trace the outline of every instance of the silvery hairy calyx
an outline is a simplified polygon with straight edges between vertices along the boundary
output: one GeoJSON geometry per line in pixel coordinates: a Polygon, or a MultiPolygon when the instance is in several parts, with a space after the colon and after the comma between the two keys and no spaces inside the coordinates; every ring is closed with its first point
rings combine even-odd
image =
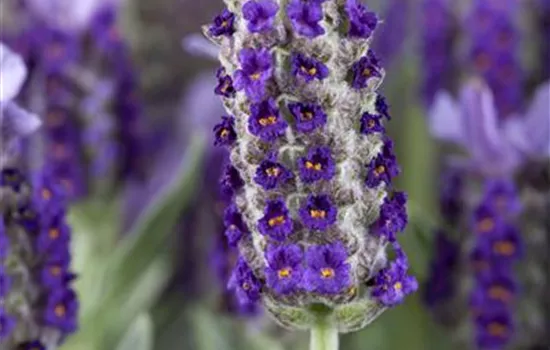
{"type": "Polygon", "coordinates": [[[222,65],[217,72],[218,84],[214,91],[222,98],[227,114],[214,129],[215,144],[229,148],[231,162],[221,178],[222,191],[232,194],[224,219],[228,244],[238,246],[240,254],[228,285],[236,294],[242,304],[260,303],[278,323],[288,328],[312,330],[311,349],[335,349],[338,345],[338,332],[349,332],[363,328],[387,308],[396,305],[417,288],[417,281],[408,274],[407,257],[396,239],[407,223],[406,194],[393,189],[392,180],[400,172],[393,150],[393,144],[385,132],[384,121],[390,117],[385,98],[377,92],[385,73],[370,45],[371,38],[379,19],[359,0],[297,0],[285,1],[263,0],[226,0],[227,8],[204,29],[206,36],[221,47],[219,57],[222,65]]]}

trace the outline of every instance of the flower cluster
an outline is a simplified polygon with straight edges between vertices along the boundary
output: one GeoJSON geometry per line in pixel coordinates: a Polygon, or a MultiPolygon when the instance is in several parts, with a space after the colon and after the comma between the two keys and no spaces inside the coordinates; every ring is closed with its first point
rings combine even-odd
{"type": "Polygon", "coordinates": [[[522,256],[522,241],[520,233],[513,223],[514,218],[518,215],[521,208],[517,191],[513,182],[500,180],[487,180],[484,197],[476,209],[474,215],[472,231],[475,235],[475,242],[471,257],[471,261],[474,272],[475,285],[471,295],[470,303],[476,327],[476,338],[477,346],[482,349],[490,349],[504,346],[510,342],[514,330],[513,313],[518,290],[517,279],[514,275],[514,263],[522,256]]]}
{"type": "MultiPolygon", "coordinates": [[[[214,128],[215,144],[227,147],[231,154],[231,162],[222,178],[222,191],[231,201],[224,215],[225,232],[228,244],[238,247],[240,254],[229,284],[243,304],[262,302],[281,324],[299,327],[298,320],[288,320],[283,309],[297,307],[308,313],[304,306],[321,303],[337,312],[343,306],[359,307],[361,300],[369,300],[382,309],[399,303],[417,288],[416,280],[408,274],[408,261],[396,238],[407,224],[406,195],[393,189],[392,180],[399,172],[392,142],[385,133],[383,121],[390,118],[386,101],[376,90],[385,74],[376,55],[369,47],[371,36],[377,25],[377,16],[358,0],[337,1],[331,0],[292,0],[283,7],[275,0],[249,0],[237,5],[232,2],[204,31],[212,41],[222,46],[220,55],[223,66],[217,73],[219,83],[215,90],[222,98],[228,114],[214,128]],[[389,245],[396,251],[395,259],[389,262],[385,249],[389,245]]],[[[341,329],[353,329],[359,325],[342,319],[341,329]]],[[[374,317],[366,313],[363,320],[353,320],[363,325],[374,317]]]]}
{"type": "Polygon", "coordinates": [[[442,89],[450,89],[454,78],[454,69],[453,49],[455,40],[455,20],[453,16],[453,1],[447,0],[424,0],[422,4],[422,23],[420,27],[423,28],[422,35],[422,65],[424,69],[422,85],[422,95],[425,105],[429,107],[432,103],[437,92],[442,89]]]}
{"type": "MultiPolygon", "coordinates": [[[[63,183],[52,177],[55,173],[48,163],[41,171],[28,176],[20,166],[19,151],[4,152],[9,149],[2,138],[0,157],[0,194],[2,201],[0,208],[0,344],[2,348],[17,349],[53,349],[69,334],[77,330],[78,299],[71,285],[76,276],[70,270],[71,255],[69,246],[71,233],[65,218],[67,197],[63,183]]],[[[2,112],[0,120],[3,135],[11,144],[38,128],[37,117],[20,110],[14,117],[8,110],[13,98],[17,95],[27,74],[22,60],[2,44],[0,48],[2,57],[1,75],[7,87],[8,96],[2,93],[2,112]]]]}
{"type": "Polygon", "coordinates": [[[482,76],[493,92],[498,112],[502,118],[506,118],[512,113],[521,111],[523,100],[523,74],[519,58],[515,56],[519,49],[520,38],[515,16],[518,12],[520,2],[516,0],[497,2],[478,0],[472,2],[472,7],[467,22],[467,33],[471,39],[468,61],[472,63],[476,74],[482,76]]]}

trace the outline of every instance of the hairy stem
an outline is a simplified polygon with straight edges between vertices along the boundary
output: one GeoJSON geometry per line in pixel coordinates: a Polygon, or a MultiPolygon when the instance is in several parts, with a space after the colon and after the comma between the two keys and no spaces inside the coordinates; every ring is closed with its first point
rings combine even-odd
{"type": "Polygon", "coordinates": [[[335,329],[324,323],[320,323],[311,329],[311,333],[310,350],[338,350],[338,345],[339,341],[338,336],[338,331],[335,329]]]}

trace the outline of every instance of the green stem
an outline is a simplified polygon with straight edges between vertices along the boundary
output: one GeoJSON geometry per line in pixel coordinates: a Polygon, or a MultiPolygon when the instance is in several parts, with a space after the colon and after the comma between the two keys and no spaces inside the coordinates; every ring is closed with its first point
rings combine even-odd
{"type": "Polygon", "coordinates": [[[338,342],[339,344],[338,331],[325,324],[319,324],[311,329],[311,335],[310,350],[338,350],[338,342]]]}

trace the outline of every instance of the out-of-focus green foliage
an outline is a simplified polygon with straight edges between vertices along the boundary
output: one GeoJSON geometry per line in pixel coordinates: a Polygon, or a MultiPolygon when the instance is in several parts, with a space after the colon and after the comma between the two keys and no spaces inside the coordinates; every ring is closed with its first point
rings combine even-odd
{"type": "Polygon", "coordinates": [[[121,237],[119,229],[119,201],[107,203],[92,199],[73,207],[69,220],[74,232],[74,243],[75,269],[80,277],[76,284],[81,302],[80,331],[65,344],[63,350],[93,350],[126,349],[143,350],[152,349],[153,331],[152,323],[148,313],[150,306],[154,304],[164,290],[172,274],[171,254],[170,245],[166,243],[180,214],[194,194],[195,181],[201,170],[200,165],[204,150],[205,140],[202,134],[198,134],[191,143],[172,181],[166,184],[153,201],[130,233],[121,237]],[[139,347],[131,346],[139,343],[139,347]]]}

